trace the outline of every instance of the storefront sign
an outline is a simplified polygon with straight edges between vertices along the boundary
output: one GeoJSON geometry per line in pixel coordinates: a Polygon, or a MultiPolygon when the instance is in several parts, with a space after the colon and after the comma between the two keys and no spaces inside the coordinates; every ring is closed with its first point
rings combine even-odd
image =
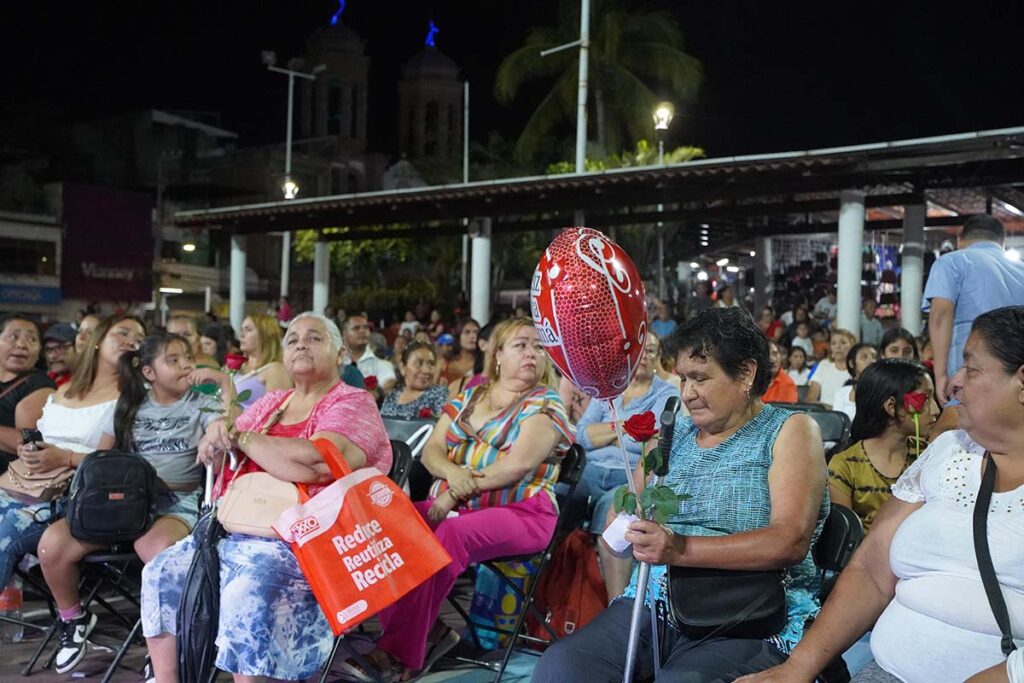
{"type": "Polygon", "coordinates": [[[68,184],[64,186],[62,221],[64,232],[61,275],[62,289],[65,297],[119,302],[148,301],[152,297],[153,281],[153,255],[152,198],[148,195],[95,186],[68,184]]]}
{"type": "Polygon", "coordinates": [[[59,305],[61,301],[61,290],[57,287],[33,286],[0,284],[0,304],[27,305],[59,305]]]}

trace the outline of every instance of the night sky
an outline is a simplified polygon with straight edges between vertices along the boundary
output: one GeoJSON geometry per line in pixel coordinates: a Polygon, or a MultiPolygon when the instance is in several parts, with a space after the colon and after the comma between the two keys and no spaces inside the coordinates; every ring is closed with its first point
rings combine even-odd
{"type": "MultiPolygon", "coordinates": [[[[627,6],[671,9],[684,29],[689,52],[704,62],[705,82],[695,105],[674,123],[670,143],[702,145],[710,156],[802,149],[1024,125],[1021,32],[1024,3],[941,3],[899,0],[853,3],[716,0],[620,0],[627,6]]],[[[304,38],[328,21],[338,5],[336,0],[189,0],[112,3],[33,0],[29,2],[5,2],[0,22],[0,48],[3,52],[3,110],[37,111],[65,122],[149,107],[221,112],[223,126],[241,134],[243,146],[283,139],[286,78],[266,72],[260,61],[260,49],[276,49],[280,63],[301,52],[304,38]]],[[[371,59],[371,145],[378,149],[391,148],[399,64],[421,49],[429,17],[440,27],[437,46],[460,64],[473,89],[471,135],[481,141],[491,129],[513,137],[542,92],[533,88],[512,106],[497,105],[492,93],[493,74],[502,57],[521,44],[529,27],[554,22],[556,0],[348,0],[343,21],[367,40],[371,59]]]]}

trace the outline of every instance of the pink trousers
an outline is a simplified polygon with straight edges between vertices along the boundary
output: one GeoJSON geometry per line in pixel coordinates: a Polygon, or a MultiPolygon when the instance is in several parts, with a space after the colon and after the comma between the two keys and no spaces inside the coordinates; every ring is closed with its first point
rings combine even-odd
{"type": "MultiPolygon", "coordinates": [[[[406,668],[417,671],[423,667],[427,648],[427,637],[440,612],[443,603],[461,573],[471,564],[498,557],[539,552],[547,546],[556,527],[557,513],[549,497],[542,493],[526,500],[507,505],[472,511],[461,510],[459,516],[446,519],[437,524],[430,522],[438,539],[452,557],[450,564],[379,615],[383,630],[378,647],[401,661],[406,668]]],[[[417,510],[425,517],[433,500],[416,503],[417,510]]]]}

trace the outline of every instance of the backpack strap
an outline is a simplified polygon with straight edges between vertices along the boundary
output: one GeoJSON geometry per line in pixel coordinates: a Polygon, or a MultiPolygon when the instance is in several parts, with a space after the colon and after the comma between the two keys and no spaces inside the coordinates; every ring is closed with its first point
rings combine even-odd
{"type": "Polygon", "coordinates": [[[975,552],[982,581],[990,607],[1002,634],[1001,647],[1003,654],[1007,656],[1016,649],[1013,639],[1007,607],[998,583],[990,553],[987,532],[987,518],[994,488],[997,471],[997,465],[987,450],[983,458],[986,465],[973,513],[973,536],[975,552]]]}

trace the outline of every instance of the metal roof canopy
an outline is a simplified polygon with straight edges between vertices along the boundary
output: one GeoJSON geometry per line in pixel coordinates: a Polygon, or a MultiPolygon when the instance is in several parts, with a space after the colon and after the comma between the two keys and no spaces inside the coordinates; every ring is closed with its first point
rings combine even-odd
{"type": "Polygon", "coordinates": [[[867,221],[866,229],[898,229],[900,206],[927,201],[947,210],[948,216],[928,218],[928,225],[960,225],[959,213],[979,212],[997,198],[1000,210],[1012,221],[1024,215],[1024,126],[944,136],[803,151],[707,159],[660,166],[635,167],[578,174],[540,176],[281,201],[176,212],[175,223],[182,228],[213,228],[244,234],[300,229],[348,228],[323,237],[332,240],[462,234],[462,218],[492,217],[494,231],[552,229],[572,224],[573,211],[584,210],[587,225],[598,227],[663,222],[669,229],[693,231],[702,223],[714,223],[711,242],[720,244],[754,236],[834,231],[840,190],[855,188],[866,192],[866,207],[898,207],[886,218],[867,221]]]}

